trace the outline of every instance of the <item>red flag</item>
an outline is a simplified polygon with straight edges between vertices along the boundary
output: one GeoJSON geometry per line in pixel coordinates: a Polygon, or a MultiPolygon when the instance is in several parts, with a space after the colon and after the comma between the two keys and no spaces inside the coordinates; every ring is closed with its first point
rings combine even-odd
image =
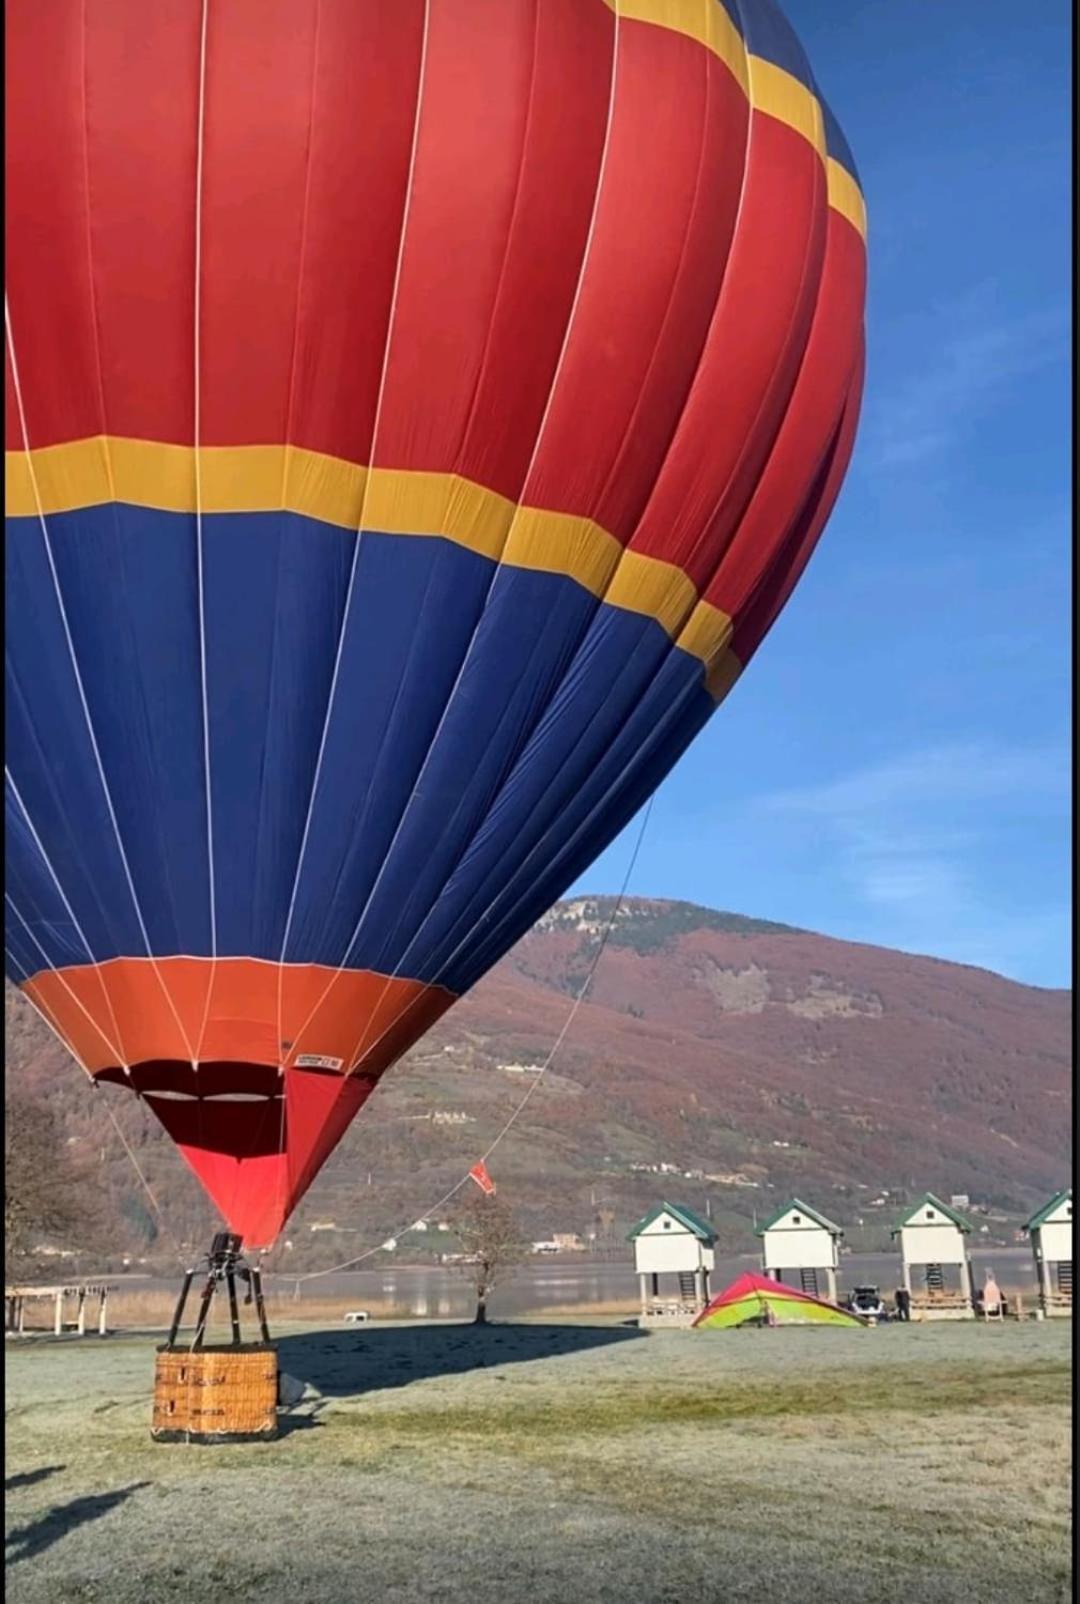
{"type": "Polygon", "coordinates": [[[476,1182],[484,1194],[490,1196],[495,1194],[496,1187],[487,1170],[485,1163],[481,1159],[469,1170],[469,1177],[476,1182]]]}

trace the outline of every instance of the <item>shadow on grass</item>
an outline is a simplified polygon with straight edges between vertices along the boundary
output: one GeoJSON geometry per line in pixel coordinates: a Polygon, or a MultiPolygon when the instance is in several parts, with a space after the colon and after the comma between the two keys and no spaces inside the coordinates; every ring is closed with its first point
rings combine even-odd
{"type": "Polygon", "coordinates": [[[568,1355],[647,1336],[635,1327],[493,1323],[483,1327],[470,1324],[397,1327],[365,1327],[358,1331],[307,1332],[283,1337],[277,1341],[280,1368],[300,1380],[310,1383],[323,1396],[346,1397],[407,1385],[418,1380],[568,1355]]]}
{"type": "Polygon", "coordinates": [[[32,1522],[14,1530],[6,1537],[6,1563],[12,1565],[37,1556],[76,1528],[98,1519],[125,1501],[138,1490],[150,1484],[144,1480],[110,1493],[81,1497],[56,1507],[32,1522]]]}
{"type": "Polygon", "coordinates": [[[39,1483],[54,1474],[64,1470],[67,1466],[58,1464],[42,1467],[29,1471],[15,1474],[5,1479],[5,1492],[9,1492],[39,1483]]]}

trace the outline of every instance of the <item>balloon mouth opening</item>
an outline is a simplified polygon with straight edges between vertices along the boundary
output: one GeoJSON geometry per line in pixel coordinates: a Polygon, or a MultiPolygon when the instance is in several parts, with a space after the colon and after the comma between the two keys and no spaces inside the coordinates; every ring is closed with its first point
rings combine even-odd
{"type": "Polygon", "coordinates": [[[280,1153],[284,1148],[286,1117],[285,1080],[276,1066],[242,1062],[206,1062],[195,1068],[189,1060],[154,1060],[132,1065],[127,1072],[114,1066],[99,1072],[94,1079],[136,1091],[179,1144],[205,1148],[238,1160],[280,1153]]]}

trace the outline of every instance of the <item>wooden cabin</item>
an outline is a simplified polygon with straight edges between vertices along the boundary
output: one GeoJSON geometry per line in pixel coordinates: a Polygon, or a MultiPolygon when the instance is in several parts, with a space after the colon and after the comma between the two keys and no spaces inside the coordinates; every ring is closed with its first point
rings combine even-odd
{"type": "Polygon", "coordinates": [[[777,1281],[786,1282],[813,1296],[822,1297],[833,1303],[837,1302],[837,1274],[839,1263],[839,1245],[843,1237],[843,1229],[796,1197],[777,1211],[756,1233],[762,1240],[762,1262],[764,1273],[777,1281]]]}
{"type": "Polygon", "coordinates": [[[640,1282],[642,1326],[689,1326],[709,1301],[709,1276],[713,1269],[716,1234],[709,1223],[684,1206],[662,1202],[649,1212],[628,1235],[634,1247],[636,1271],[640,1282]]]}
{"type": "Polygon", "coordinates": [[[1058,1193],[1028,1220],[1023,1229],[1031,1241],[1038,1285],[1040,1306],[1046,1316],[1072,1316],[1072,1188],[1058,1193]]]}
{"type": "Polygon", "coordinates": [[[971,1271],[966,1240],[971,1232],[970,1223],[954,1209],[931,1193],[926,1193],[917,1203],[909,1207],[891,1233],[900,1242],[902,1286],[910,1293],[911,1318],[915,1320],[974,1318],[974,1311],[971,1271]]]}

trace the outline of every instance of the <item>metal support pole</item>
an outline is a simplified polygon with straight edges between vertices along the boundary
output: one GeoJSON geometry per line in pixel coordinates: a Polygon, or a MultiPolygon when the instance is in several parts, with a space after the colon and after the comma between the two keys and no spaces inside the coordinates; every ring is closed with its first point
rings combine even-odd
{"type": "MultiPolygon", "coordinates": [[[[165,1346],[171,1350],[175,1344],[194,1275],[194,1270],[188,1270],[185,1275],[180,1294],[175,1309],[171,1325],[165,1346]]],[[[102,1334],[104,1334],[104,1297],[103,1297],[100,1317],[102,1334]]]]}
{"type": "Polygon", "coordinates": [[[193,1337],[191,1346],[193,1350],[201,1349],[205,1335],[210,1309],[216,1286],[216,1280],[212,1271],[207,1278],[200,1303],[195,1332],[193,1337]]]}
{"type": "Polygon", "coordinates": [[[85,1335],[86,1317],[86,1301],[87,1295],[85,1287],[80,1287],[78,1291],[77,1320],[77,1332],[80,1337],[85,1335]]]}
{"type": "Polygon", "coordinates": [[[54,1334],[59,1337],[62,1334],[63,1322],[63,1291],[57,1291],[55,1298],[54,1327],[54,1334]]]}
{"type": "Polygon", "coordinates": [[[969,1309],[974,1310],[972,1282],[969,1262],[965,1255],[960,1264],[960,1275],[962,1295],[969,1309]]]}
{"type": "Polygon", "coordinates": [[[98,1335],[104,1338],[107,1334],[107,1288],[102,1288],[99,1297],[98,1326],[98,1335]]]}
{"type": "Polygon", "coordinates": [[[226,1282],[228,1291],[230,1316],[233,1346],[241,1345],[241,1336],[240,1321],[234,1273],[231,1267],[226,1273],[226,1282]]]}
{"type": "Polygon", "coordinates": [[[251,1281],[262,1340],[265,1343],[269,1345],[271,1341],[266,1316],[261,1277],[261,1270],[257,1267],[251,1267],[251,1281]]]}

